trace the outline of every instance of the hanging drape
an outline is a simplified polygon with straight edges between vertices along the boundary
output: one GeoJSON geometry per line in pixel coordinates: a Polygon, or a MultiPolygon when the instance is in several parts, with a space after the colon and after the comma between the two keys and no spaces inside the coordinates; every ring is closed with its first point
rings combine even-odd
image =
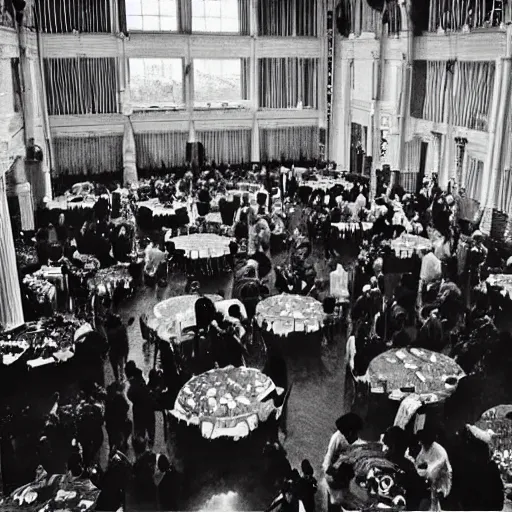
{"type": "Polygon", "coordinates": [[[250,35],[250,18],[251,0],[238,0],[238,11],[239,19],[240,35],[250,35]]]}
{"type": "Polygon", "coordinates": [[[411,95],[410,104],[410,116],[418,118],[423,118],[425,106],[426,97],[428,66],[429,61],[421,60],[416,60],[413,62],[412,73],[411,95]]]}
{"type": "Polygon", "coordinates": [[[243,162],[250,162],[251,158],[251,129],[240,129],[236,130],[230,129],[228,130],[220,130],[196,131],[196,137],[197,141],[202,143],[204,147],[206,161],[214,161],[218,164],[221,163],[228,164],[239,164],[243,162]]]}
{"type": "Polygon", "coordinates": [[[258,32],[260,36],[292,36],[294,32],[294,0],[259,0],[258,5],[258,32]]]}
{"type": "Polygon", "coordinates": [[[137,166],[138,169],[156,169],[164,167],[169,168],[181,166],[186,162],[186,146],[188,139],[188,132],[184,131],[176,131],[174,132],[163,132],[135,133],[135,139],[137,166]]]}
{"type": "Polygon", "coordinates": [[[426,78],[425,99],[422,118],[431,121],[438,123],[443,122],[443,118],[445,106],[447,75],[446,62],[442,61],[426,61],[426,78]]]}
{"type": "Polygon", "coordinates": [[[57,173],[63,173],[79,175],[96,174],[112,172],[119,172],[123,170],[123,135],[85,135],[74,137],[56,137],[53,139],[54,149],[54,165],[57,173]]]}
{"type": "Polygon", "coordinates": [[[37,25],[40,31],[47,33],[68,33],[73,31],[93,33],[100,33],[111,32],[112,25],[111,21],[110,0],[35,0],[35,11],[37,19],[37,25]]]}
{"type": "Polygon", "coordinates": [[[44,69],[49,115],[72,115],[118,113],[117,93],[118,75],[117,60],[113,58],[53,58],[44,60],[44,69]]]}
{"type": "Polygon", "coordinates": [[[138,177],[136,163],[136,148],[132,123],[129,117],[125,122],[125,126],[123,140],[123,185],[127,186],[138,183],[138,177]]]}
{"type": "Polygon", "coordinates": [[[355,4],[361,3],[360,32],[378,33],[382,24],[382,13],[377,10],[372,8],[368,3],[367,0],[355,0],[355,4]]]}
{"type": "Polygon", "coordinates": [[[317,4],[319,0],[296,0],[295,12],[296,14],[295,20],[296,24],[296,35],[298,36],[317,37],[317,25],[318,21],[317,12],[317,4]]]}
{"type": "Polygon", "coordinates": [[[434,32],[441,28],[446,31],[461,31],[465,24],[472,29],[489,25],[498,27],[503,20],[503,15],[502,8],[507,2],[483,0],[430,0],[429,21],[429,30],[434,32]]]}
{"type": "Polygon", "coordinates": [[[501,171],[501,178],[499,182],[499,187],[497,197],[498,197],[496,207],[500,211],[508,214],[512,213],[512,169],[507,168],[501,171]]]}
{"type": "Polygon", "coordinates": [[[421,150],[422,142],[420,138],[415,137],[412,140],[405,143],[405,152],[404,167],[403,171],[408,172],[415,173],[419,173],[421,154],[421,150]]]}
{"type": "Polygon", "coordinates": [[[246,58],[240,58],[241,70],[241,88],[242,100],[249,100],[250,82],[250,59],[246,58]]]}
{"type": "Polygon", "coordinates": [[[466,166],[465,181],[464,185],[466,192],[466,196],[471,199],[479,201],[480,199],[483,175],[484,163],[481,161],[468,155],[467,157],[466,166]]]}
{"type": "Polygon", "coordinates": [[[259,60],[259,107],[264,108],[297,108],[300,101],[303,107],[318,108],[318,59],[300,58],[265,58],[259,60]]]}
{"type": "Polygon", "coordinates": [[[118,19],[119,29],[120,33],[127,34],[128,30],[127,29],[127,21],[126,4],[126,0],[117,0],[118,4],[118,19]]]}
{"type": "Polygon", "coordinates": [[[179,29],[181,33],[190,34],[192,31],[192,7],[191,0],[178,0],[178,23],[179,29]]]}
{"type": "Polygon", "coordinates": [[[454,71],[453,110],[451,114],[451,120],[453,125],[480,130],[487,130],[487,120],[490,108],[493,89],[495,66],[493,62],[463,62],[459,61],[455,63],[454,71]]]}
{"type": "Polygon", "coordinates": [[[317,159],[319,154],[319,130],[318,126],[301,126],[297,127],[269,128],[260,128],[260,149],[262,162],[275,160],[282,161],[301,161],[317,159]]]}

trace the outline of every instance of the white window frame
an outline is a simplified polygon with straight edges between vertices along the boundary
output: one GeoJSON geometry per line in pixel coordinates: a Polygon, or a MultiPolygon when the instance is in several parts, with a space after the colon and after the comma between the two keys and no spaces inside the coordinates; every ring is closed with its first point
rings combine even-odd
{"type": "Polygon", "coordinates": [[[158,14],[145,14],[144,12],[145,0],[139,0],[141,14],[131,14],[128,10],[129,1],[135,2],[137,0],[128,0],[126,7],[126,16],[127,28],[129,32],[179,32],[178,5],[178,0],[153,0],[158,2],[158,14]],[[158,18],[158,28],[144,29],[144,18],[158,18]],[[170,16],[166,14],[162,14],[163,9],[162,5],[166,3],[172,3],[174,4],[174,16],[170,16]],[[141,18],[142,24],[142,28],[131,28],[130,19],[136,17],[141,18]],[[175,20],[175,22],[172,29],[162,28],[162,21],[165,19],[170,19],[175,20]]]}
{"type": "Polygon", "coordinates": [[[227,12],[232,12],[232,8],[224,3],[227,0],[191,0],[192,4],[192,33],[225,34],[239,34],[241,23],[239,12],[238,2],[234,2],[236,5],[236,9],[235,16],[227,16],[227,12]],[[213,16],[209,13],[207,13],[207,6],[212,3],[219,3],[220,15],[218,16],[213,16]],[[223,19],[225,24],[228,20],[234,20],[237,19],[237,26],[236,30],[222,30],[223,19]],[[214,19],[219,20],[220,30],[207,30],[208,21],[214,19]],[[197,4],[203,4],[203,14],[197,16],[194,12],[197,4]],[[199,19],[204,22],[205,29],[197,28],[197,20],[199,19]]]}

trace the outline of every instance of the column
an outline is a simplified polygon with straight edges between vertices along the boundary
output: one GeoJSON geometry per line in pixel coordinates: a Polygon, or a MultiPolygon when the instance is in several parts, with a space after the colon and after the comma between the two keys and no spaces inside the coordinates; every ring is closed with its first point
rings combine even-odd
{"type": "Polygon", "coordinates": [[[0,289],[0,324],[6,330],[10,330],[20,326],[24,323],[24,319],[16,260],[10,217],[8,209],[4,175],[0,176],[0,289]]]}
{"type": "Polygon", "coordinates": [[[259,124],[257,119],[254,119],[252,128],[251,147],[251,163],[260,163],[260,147],[259,124]]]}
{"type": "Polygon", "coordinates": [[[465,150],[467,143],[467,139],[462,137],[456,137],[455,140],[455,163],[453,172],[450,180],[452,187],[452,194],[458,194],[461,183],[465,150]]]}

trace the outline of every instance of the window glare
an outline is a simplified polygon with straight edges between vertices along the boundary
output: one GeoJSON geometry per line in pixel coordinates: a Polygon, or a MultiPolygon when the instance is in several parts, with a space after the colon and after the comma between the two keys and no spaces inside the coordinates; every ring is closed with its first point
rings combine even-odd
{"type": "Polygon", "coordinates": [[[178,27],[177,16],[177,0],[126,0],[127,26],[129,30],[156,31],[177,31],[178,27]]]}
{"type": "Polygon", "coordinates": [[[194,96],[195,102],[200,103],[232,101],[238,101],[242,99],[241,59],[194,59],[194,96]]]}
{"type": "Polygon", "coordinates": [[[239,32],[240,27],[238,5],[238,0],[192,0],[192,30],[198,32],[231,32],[235,33],[239,32]]]}

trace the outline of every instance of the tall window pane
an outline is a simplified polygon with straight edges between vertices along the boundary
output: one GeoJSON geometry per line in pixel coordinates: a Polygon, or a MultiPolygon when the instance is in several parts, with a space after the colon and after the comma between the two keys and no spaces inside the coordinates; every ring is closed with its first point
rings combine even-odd
{"type": "Polygon", "coordinates": [[[236,102],[242,99],[242,59],[194,59],[194,98],[196,106],[204,106],[208,103],[236,102]]]}
{"type": "Polygon", "coordinates": [[[141,108],[158,107],[162,108],[169,107],[179,107],[183,105],[183,74],[182,59],[129,59],[130,81],[130,89],[132,105],[136,108],[141,108]]]}
{"type": "Polygon", "coordinates": [[[196,32],[236,33],[240,33],[239,4],[239,0],[192,0],[192,30],[196,32]]]}
{"type": "Polygon", "coordinates": [[[177,0],[126,0],[126,4],[127,24],[128,30],[157,31],[178,31],[177,10],[177,0]]]}

